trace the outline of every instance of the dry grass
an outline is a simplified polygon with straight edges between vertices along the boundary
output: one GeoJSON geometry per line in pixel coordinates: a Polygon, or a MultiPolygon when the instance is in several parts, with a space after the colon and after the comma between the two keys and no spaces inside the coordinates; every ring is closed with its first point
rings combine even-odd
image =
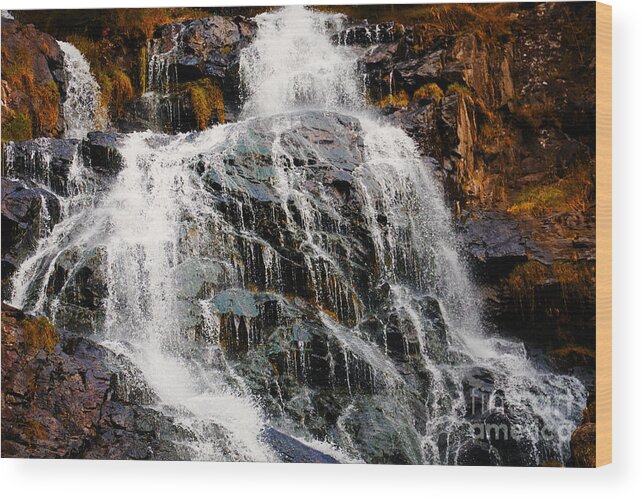
{"type": "Polygon", "coordinates": [[[35,352],[43,350],[49,354],[53,353],[57,344],[61,339],[54,325],[45,317],[41,316],[36,319],[26,319],[20,324],[22,329],[24,341],[26,349],[35,352]]]}
{"type": "Polygon", "coordinates": [[[444,92],[442,90],[437,84],[433,83],[428,84],[424,85],[415,91],[413,95],[413,101],[434,100],[439,103],[444,96],[444,92]]]}
{"type": "Polygon", "coordinates": [[[396,93],[391,95],[391,93],[382,99],[377,103],[380,108],[383,108],[389,106],[399,108],[408,106],[410,99],[406,91],[402,90],[402,91],[396,93]]]}
{"type": "Polygon", "coordinates": [[[559,212],[568,212],[572,211],[585,212],[590,206],[594,190],[594,182],[591,169],[586,167],[580,167],[574,169],[569,175],[551,184],[535,186],[526,190],[518,196],[508,211],[512,214],[529,214],[537,217],[559,212]]]}
{"type": "Polygon", "coordinates": [[[560,286],[564,308],[564,312],[568,311],[568,306],[574,303],[585,303],[592,304],[595,300],[595,266],[592,262],[578,261],[557,262],[549,267],[537,261],[530,261],[523,264],[516,266],[504,282],[510,293],[514,304],[520,308],[523,317],[529,317],[533,320],[536,307],[537,289],[549,282],[557,282],[560,286]]]}
{"type": "Polygon", "coordinates": [[[23,93],[27,98],[19,108],[12,110],[14,114],[7,116],[2,125],[2,140],[5,142],[9,140],[26,140],[36,136],[56,136],[60,110],[60,96],[58,86],[53,80],[42,83],[36,81],[34,73],[33,58],[27,49],[20,49],[10,56],[3,47],[2,58],[2,77],[7,83],[11,92],[23,93]]]}
{"type": "Polygon", "coordinates": [[[217,84],[213,80],[206,78],[186,84],[186,88],[190,95],[197,123],[198,129],[203,130],[208,127],[214,113],[216,113],[217,122],[222,124],[225,120],[225,110],[223,97],[223,93],[217,84]]]}

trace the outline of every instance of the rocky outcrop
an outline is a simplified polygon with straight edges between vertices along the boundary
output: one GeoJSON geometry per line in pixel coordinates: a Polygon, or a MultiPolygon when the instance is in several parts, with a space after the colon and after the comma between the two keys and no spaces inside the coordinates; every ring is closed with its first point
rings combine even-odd
{"type": "Polygon", "coordinates": [[[212,124],[233,120],[240,109],[239,57],[241,49],[248,45],[256,31],[256,23],[241,16],[232,17],[212,16],[204,18],[169,24],[156,29],[147,51],[148,71],[147,92],[130,104],[125,115],[119,121],[119,128],[124,131],[149,129],[169,133],[176,133],[202,129],[212,124]]]}
{"type": "MultiPolygon", "coordinates": [[[[118,134],[103,132],[90,132],[84,140],[47,138],[9,143],[4,146],[2,189],[2,286],[3,300],[9,299],[12,291],[12,284],[10,280],[18,266],[35,251],[39,240],[49,235],[68,210],[75,207],[69,203],[74,199],[81,204],[85,202],[82,197],[90,194],[96,196],[108,185],[124,164],[117,147],[118,134]]],[[[86,267],[78,267],[78,282],[81,287],[87,285],[88,276],[86,267]]]]}
{"type": "MultiPolygon", "coordinates": [[[[594,266],[593,148],[595,139],[589,131],[593,127],[595,110],[593,83],[592,38],[585,26],[593,26],[594,9],[591,5],[570,7],[552,4],[537,4],[503,11],[510,28],[489,33],[444,31],[420,20],[407,26],[395,25],[395,37],[377,40],[367,34],[376,32],[377,25],[358,25],[338,35],[336,42],[365,47],[359,61],[370,99],[379,103],[386,115],[412,135],[425,154],[438,160],[438,168],[463,235],[463,249],[486,296],[488,318],[506,328],[517,320],[533,330],[559,330],[558,346],[573,342],[585,344],[592,325],[593,298],[569,289],[594,285],[585,278],[594,266]],[[569,37],[569,23],[573,24],[576,39],[569,37]],[[533,279],[536,264],[544,266],[533,279]],[[585,41],[582,49],[577,47],[579,37],[585,41]],[[581,276],[574,282],[574,272],[581,276]]],[[[502,26],[504,17],[493,22],[496,27],[502,26]]]]}
{"type": "Polygon", "coordinates": [[[14,19],[2,18],[2,116],[3,140],[20,140],[43,136],[56,136],[63,132],[62,105],[62,98],[65,94],[65,83],[63,69],[63,55],[55,39],[50,35],[40,32],[32,25],[24,25],[14,19]]]}
{"type": "Polygon", "coordinates": [[[15,270],[20,263],[35,250],[39,239],[51,232],[54,225],[61,220],[61,207],[58,198],[47,190],[40,188],[29,188],[21,181],[2,178],[2,264],[3,296],[5,300],[10,289],[9,283],[5,281],[15,270]]]}
{"type": "Polygon", "coordinates": [[[2,313],[2,457],[128,459],[141,459],[174,460],[181,456],[173,441],[182,438],[170,419],[153,410],[137,404],[119,382],[123,366],[116,366],[114,354],[90,340],[66,335],[60,332],[45,317],[35,318],[3,304],[2,313]]]}

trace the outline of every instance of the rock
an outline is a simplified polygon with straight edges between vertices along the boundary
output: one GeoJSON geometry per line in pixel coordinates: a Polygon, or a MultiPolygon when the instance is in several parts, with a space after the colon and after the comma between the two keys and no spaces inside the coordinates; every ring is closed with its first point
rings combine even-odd
{"type": "Polygon", "coordinates": [[[229,77],[231,68],[238,63],[239,51],[251,40],[256,30],[254,22],[239,16],[232,19],[220,16],[212,16],[205,18],[168,24],[156,30],[152,40],[152,57],[166,65],[163,69],[166,73],[176,80],[175,83],[183,83],[209,76],[222,81],[229,77]]]}
{"type": "Polygon", "coordinates": [[[53,192],[62,196],[68,195],[70,170],[79,152],[79,141],[72,139],[41,138],[32,140],[9,143],[4,148],[4,158],[6,166],[6,177],[20,179],[26,182],[35,182],[40,185],[44,185],[53,192]]]}
{"type": "Polygon", "coordinates": [[[11,290],[10,284],[7,280],[15,270],[36,248],[40,238],[46,236],[61,219],[61,207],[58,198],[46,190],[39,188],[29,188],[23,182],[2,177],[2,265],[3,299],[7,298],[11,290]]]}
{"type": "Polygon", "coordinates": [[[397,41],[405,35],[405,28],[400,24],[391,22],[377,24],[352,26],[336,34],[332,35],[331,40],[340,45],[358,45],[367,46],[375,44],[388,43],[397,41]]]}
{"type": "Polygon", "coordinates": [[[265,440],[277,453],[283,462],[296,463],[316,463],[335,464],[340,463],[335,458],[314,449],[283,433],[278,431],[273,428],[266,428],[263,434],[265,440]]]}
{"type": "Polygon", "coordinates": [[[462,227],[462,238],[465,250],[476,270],[476,275],[486,282],[497,282],[503,277],[509,274],[516,264],[527,261],[527,255],[526,242],[519,229],[518,222],[512,217],[503,213],[486,211],[476,216],[468,217],[462,227]]]}
{"type": "Polygon", "coordinates": [[[2,18],[2,44],[3,86],[2,113],[3,135],[12,140],[43,136],[56,136],[62,133],[64,129],[62,110],[62,102],[66,89],[64,74],[63,54],[54,37],[39,31],[31,24],[25,25],[13,19],[2,18]],[[19,114],[28,117],[30,126],[25,135],[13,130],[11,121],[19,114]],[[11,69],[18,78],[8,78],[11,69]],[[31,85],[26,85],[24,81],[31,81],[31,85]],[[27,59],[23,54],[29,54],[27,59]],[[20,74],[26,75],[21,79],[20,74]]]}
{"type": "Polygon", "coordinates": [[[596,467],[596,427],[595,423],[585,423],[576,429],[572,435],[571,440],[571,446],[572,462],[574,466],[581,467],[596,467]]]}
{"type": "Polygon", "coordinates": [[[117,383],[115,370],[109,365],[110,351],[87,339],[62,335],[46,319],[27,316],[18,310],[2,304],[2,453],[4,457],[45,458],[158,459],[176,460],[181,456],[172,440],[178,438],[176,431],[172,433],[172,421],[153,410],[122,400],[112,387],[117,383]]]}
{"type": "Polygon", "coordinates": [[[109,132],[95,131],[88,133],[86,138],[82,142],[82,154],[85,164],[99,174],[107,177],[116,175],[124,166],[124,160],[118,150],[117,143],[120,135],[109,132]]]}

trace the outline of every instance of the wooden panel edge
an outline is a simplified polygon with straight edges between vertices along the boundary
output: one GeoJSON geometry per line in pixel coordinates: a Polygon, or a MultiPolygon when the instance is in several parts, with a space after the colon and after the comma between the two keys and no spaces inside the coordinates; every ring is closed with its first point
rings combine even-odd
{"type": "Polygon", "coordinates": [[[612,287],[612,196],[612,20],[612,6],[596,2],[596,9],[596,207],[597,226],[596,233],[596,411],[596,466],[602,466],[612,462],[612,287]]]}

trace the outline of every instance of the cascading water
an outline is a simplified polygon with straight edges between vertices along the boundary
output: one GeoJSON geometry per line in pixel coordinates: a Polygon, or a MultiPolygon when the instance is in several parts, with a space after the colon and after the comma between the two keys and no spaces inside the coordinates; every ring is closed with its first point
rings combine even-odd
{"type": "Polygon", "coordinates": [[[70,43],[59,41],[58,43],[63,53],[66,82],[66,95],[63,105],[63,112],[65,120],[65,138],[82,138],[90,131],[103,128],[104,119],[101,115],[100,102],[100,87],[91,73],[89,64],[79,50],[70,43]]]}
{"type": "Polygon", "coordinates": [[[412,140],[402,130],[379,122],[364,106],[353,50],[330,42],[330,35],[340,30],[341,18],[295,6],[257,16],[257,39],[242,52],[240,66],[246,98],[242,122],[214,127],[198,134],[167,136],[147,132],[127,135],[120,147],[125,166],[112,186],[93,206],[84,206],[55,227],[15,275],[13,304],[46,313],[55,321],[79,332],[98,334],[109,347],[130,359],[159,399],[157,406],[194,436],[176,444],[186,448],[186,458],[229,460],[280,460],[267,436],[274,427],[341,461],[400,462],[459,464],[472,452],[483,452],[498,464],[537,464],[549,459],[566,460],[569,438],[586,400],[580,381],[541,370],[530,361],[521,343],[485,335],[476,292],[458,255],[456,236],[429,162],[420,157],[412,140]],[[103,294],[101,305],[88,312],[73,291],[78,282],[103,294]],[[488,447],[490,424],[496,432],[505,424],[512,438],[488,447]]]}

